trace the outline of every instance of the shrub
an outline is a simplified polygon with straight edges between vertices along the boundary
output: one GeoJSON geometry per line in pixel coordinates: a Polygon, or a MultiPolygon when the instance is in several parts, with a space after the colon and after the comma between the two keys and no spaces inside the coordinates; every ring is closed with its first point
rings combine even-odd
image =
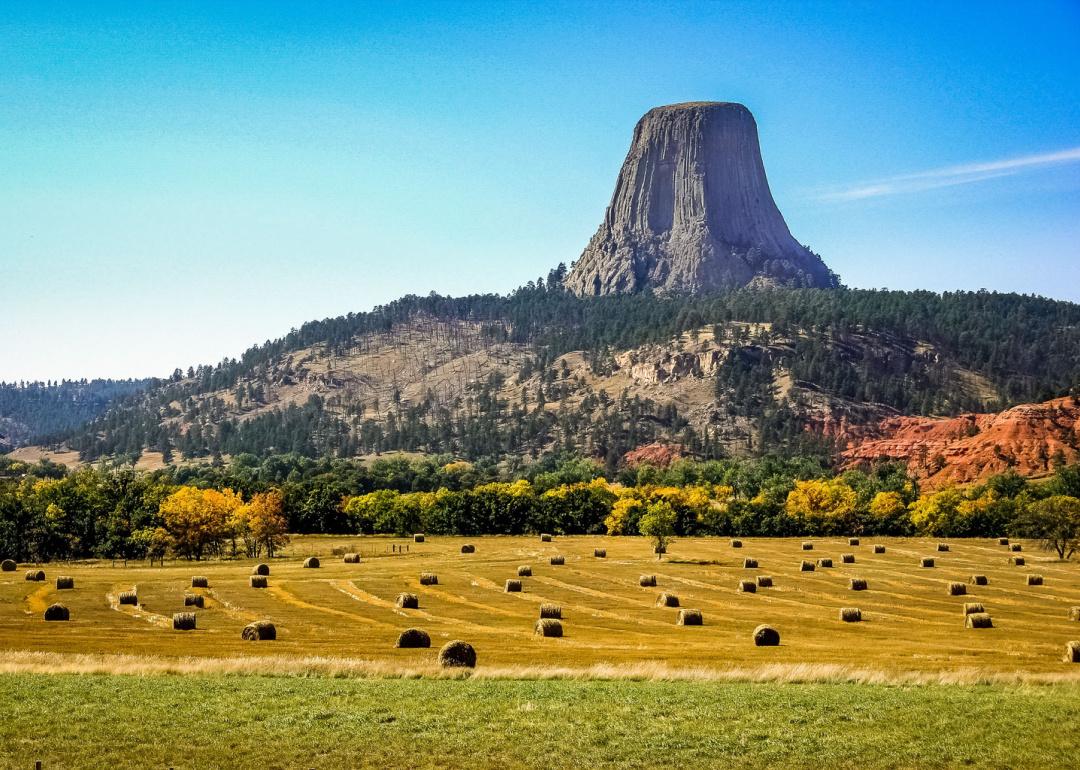
{"type": "Polygon", "coordinates": [[[396,600],[396,606],[399,608],[418,609],[418,597],[416,594],[408,593],[400,593],[396,600]]]}
{"type": "Polygon", "coordinates": [[[174,630],[188,631],[196,629],[196,617],[195,613],[189,612],[181,612],[173,615],[173,626],[174,630]]]}
{"type": "Polygon", "coordinates": [[[697,609],[680,609],[677,616],[676,624],[686,626],[698,626],[703,625],[703,619],[701,611],[697,609]]]}
{"type": "Polygon", "coordinates": [[[534,628],[535,634],[544,637],[563,637],[563,628],[560,620],[551,618],[542,618],[536,621],[534,628]]]}
{"type": "Polygon", "coordinates": [[[861,609],[848,607],[846,608],[841,608],[840,613],[840,620],[844,622],[862,622],[861,609]]]}
{"type": "Polygon", "coordinates": [[[774,628],[764,624],[756,627],[753,632],[753,639],[756,646],[778,646],[780,643],[780,633],[774,628]]]}
{"type": "Polygon", "coordinates": [[[44,620],[49,621],[68,621],[71,616],[67,607],[58,603],[56,603],[49,606],[44,613],[44,620]]]}
{"type": "Polygon", "coordinates": [[[476,664],[476,653],[472,645],[460,640],[455,640],[447,643],[440,649],[438,656],[439,666],[453,668],[474,668],[476,664]]]}
{"type": "Polygon", "coordinates": [[[276,640],[276,627],[272,622],[266,621],[256,621],[244,627],[241,635],[243,640],[253,641],[276,640]]]}
{"type": "Polygon", "coordinates": [[[395,646],[398,648],[429,648],[431,644],[430,636],[426,631],[415,628],[410,628],[401,632],[398,638],[395,646]]]}

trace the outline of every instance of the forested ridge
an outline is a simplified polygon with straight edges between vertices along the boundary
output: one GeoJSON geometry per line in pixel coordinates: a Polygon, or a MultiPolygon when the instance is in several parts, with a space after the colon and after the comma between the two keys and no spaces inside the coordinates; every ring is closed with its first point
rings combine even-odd
{"type": "MultiPolygon", "coordinates": [[[[41,438],[71,430],[102,414],[112,402],[148,387],[153,381],[145,379],[114,380],[110,379],[79,380],[0,382],[0,420],[7,420],[8,445],[28,443],[41,438]]],[[[6,433],[0,425],[0,437],[6,433]]]]}
{"type": "Polygon", "coordinates": [[[447,452],[472,459],[576,449],[614,461],[630,448],[654,440],[678,441],[703,458],[730,454],[731,439],[722,440],[719,424],[691,424],[678,409],[631,390],[616,398],[592,391],[555,365],[560,355],[582,350],[594,372],[604,372],[616,352],[651,343],[661,345],[686,332],[710,328],[731,347],[714,383],[718,412],[743,418],[756,438],[746,441],[747,451],[828,451],[821,437],[812,435],[797,397],[776,397],[770,384],[782,370],[806,393],[819,392],[849,404],[874,403],[907,414],[947,414],[1000,408],[1066,394],[1080,383],[1080,305],[1033,296],[995,293],[864,290],[742,290],[707,296],[658,297],[647,294],[579,299],[562,290],[562,269],[507,295],[409,296],[370,311],[312,322],[216,365],[179,370],[157,387],[121,399],[107,413],[77,429],[52,435],[88,459],[136,455],[144,449],[163,451],[167,458],[293,452],[312,457],[394,451],[447,452]],[[291,352],[318,347],[329,357],[348,355],[365,335],[392,333],[421,317],[477,324],[490,345],[513,344],[528,350],[527,360],[516,371],[496,373],[474,383],[466,397],[449,406],[431,398],[377,404],[379,415],[337,393],[279,407],[266,403],[267,373],[291,352]],[[538,384],[511,400],[499,394],[506,384],[539,374],[538,384]],[[228,392],[236,404],[265,408],[243,420],[218,394],[228,392]],[[732,330],[731,322],[767,325],[754,331],[732,330]],[[972,377],[988,392],[974,392],[972,377]]]}

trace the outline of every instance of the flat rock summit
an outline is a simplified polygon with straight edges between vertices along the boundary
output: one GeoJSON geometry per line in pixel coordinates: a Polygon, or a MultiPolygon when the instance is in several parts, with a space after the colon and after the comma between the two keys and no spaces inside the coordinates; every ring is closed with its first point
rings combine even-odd
{"type": "Polygon", "coordinates": [[[761,157],[755,120],[749,110],[739,103],[695,102],[653,108],[637,122],[630,149],[622,166],[605,219],[567,276],[567,288],[583,297],[651,290],[661,293],[696,293],[748,286],[834,287],[838,280],[818,256],[793,238],[771,195],[761,157]]]}

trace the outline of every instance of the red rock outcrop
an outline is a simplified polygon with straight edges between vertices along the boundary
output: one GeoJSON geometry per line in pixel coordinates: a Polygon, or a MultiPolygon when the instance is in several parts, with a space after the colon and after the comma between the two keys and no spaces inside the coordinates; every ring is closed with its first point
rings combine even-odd
{"type": "Polygon", "coordinates": [[[1022,475],[1034,477],[1048,475],[1059,462],[1074,463],[1080,461],[1080,399],[1069,396],[1037,404],[1023,404],[998,413],[961,415],[953,418],[891,417],[858,431],[861,435],[847,434],[847,445],[842,453],[844,466],[849,468],[886,458],[906,461],[910,472],[928,488],[976,481],[1011,468],[1022,475]]]}
{"type": "Polygon", "coordinates": [[[625,454],[623,460],[625,465],[630,468],[634,468],[642,464],[648,464],[660,468],[666,468],[673,462],[682,458],[684,454],[684,446],[677,444],[671,444],[654,443],[641,446],[625,454]]]}

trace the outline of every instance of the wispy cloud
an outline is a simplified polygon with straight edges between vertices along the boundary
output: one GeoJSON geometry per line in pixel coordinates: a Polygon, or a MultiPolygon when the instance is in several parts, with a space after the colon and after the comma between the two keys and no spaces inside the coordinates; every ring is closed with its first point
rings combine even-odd
{"type": "Polygon", "coordinates": [[[875,181],[860,183],[850,187],[824,191],[817,194],[816,199],[826,201],[850,201],[923,191],[978,182],[989,179],[1012,175],[1039,168],[1051,167],[1080,162],[1080,146],[1059,151],[976,163],[956,165],[890,177],[875,181]]]}

